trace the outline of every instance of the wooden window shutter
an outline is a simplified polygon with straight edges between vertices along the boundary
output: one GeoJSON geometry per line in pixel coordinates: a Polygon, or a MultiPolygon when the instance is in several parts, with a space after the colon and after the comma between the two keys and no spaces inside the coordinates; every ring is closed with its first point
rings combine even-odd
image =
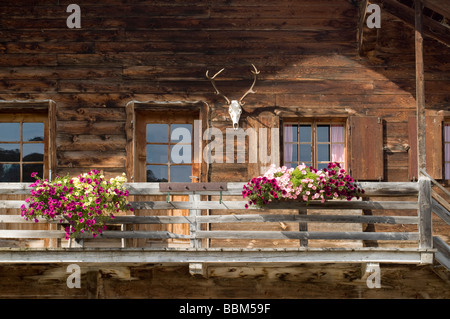
{"type": "Polygon", "coordinates": [[[370,117],[358,117],[354,116],[349,118],[350,131],[350,135],[349,139],[350,143],[350,169],[352,177],[357,180],[384,180],[384,162],[383,139],[383,126],[381,118],[369,116],[370,117]]]}
{"type": "MultiPolygon", "coordinates": [[[[443,165],[442,161],[443,153],[442,124],[443,118],[440,116],[426,116],[426,134],[425,138],[426,148],[426,161],[427,173],[433,178],[438,180],[443,178],[443,165]]],[[[417,118],[415,117],[409,117],[408,122],[408,132],[410,149],[409,150],[409,180],[418,179],[417,136],[417,118]]]]}

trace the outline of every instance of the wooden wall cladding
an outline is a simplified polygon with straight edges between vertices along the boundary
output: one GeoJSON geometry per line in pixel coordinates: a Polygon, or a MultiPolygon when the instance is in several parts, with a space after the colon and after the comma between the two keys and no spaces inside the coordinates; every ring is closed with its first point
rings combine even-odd
{"type": "MultiPolygon", "coordinates": [[[[211,125],[223,129],[230,126],[227,110],[205,77],[206,70],[213,72],[226,67],[218,83],[223,92],[232,98],[241,96],[251,83],[250,64],[255,64],[261,72],[255,89],[258,93],[247,96],[241,126],[247,129],[250,117],[257,122],[263,110],[279,116],[373,116],[382,118],[385,132],[384,146],[396,151],[384,154],[384,180],[408,180],[408,117],[415,114],[414,29],[382,10],[382,28],[377,31],[376,44],[366,57],[358,56],[356,36],[359,10],[351,1],[313,0],[292,1],[252,0],[180,0],[132,1],[112,0],[103,5],[91,0],[77,2],[81,9],[81,29],[68,29],[66,25],[68,1],[3,0],[0,5],[0,100],[53,99],[56,103],[56,133],[57,173],[78,173],[94,166],[112,174],[124,171],[126,163],[125,107],[129,101],[205,101],[210,105],[209,120],[211,125]]],[[[450,79],[449,48],[426,37],[425,46],[426,100],[428,108],[435,110],[448,109],[450,79]]],[[[234,180],[237,174],[220,163],[211,168],[214,180],[234,180]]],[[[240,178],[246,181],[245,167],[236,165],[240,178]]]]}

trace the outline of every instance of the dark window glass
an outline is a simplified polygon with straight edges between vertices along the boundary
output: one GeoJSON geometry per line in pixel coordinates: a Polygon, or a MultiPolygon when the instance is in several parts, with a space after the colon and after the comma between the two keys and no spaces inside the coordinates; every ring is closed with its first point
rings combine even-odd
{"type": "Polygon", "coordinates": [[[330,126],[328,125],[318,125],[317,128],[317,142],[330,142],[330,126]]]}
{"type": "Polygon", "coordinates": [[[20,181],[20,165],[18,164],[0,164],[0,181],[3,182],[16,182],[20,181]]]}
{"type": "Polygon", "coordinates": [[[191,182],[191,178],[190,177],[192,174],[192,166],[186,166],[182,165],[184,166],[171,166],[171,172],[170,176],[171,182],[191,182]]]}
{"type": "Polygon", "coordinates": [[[0,162],[20,162],[20,144],[0,144],[0,162]]]}
{"type": "Polygon", "coordinates": [[[24,164],[23,167],[23,182],[33,182],[36,180],[33,176],[32,178],[31,175],[33,172],[37,172],[39,177],[42,177],[44,172],[43,171],[43,164],[24,164]]]}
{"type": "Polygon", "coordinates": [[[31,176],[32,172],[37,172],[40,177],[44,177],[45,134],[43,122],[4,122],[0,124],[0,164],[1,168],[0,175],[0,182],[29,182],[35,180],[31,176]]]}
{"type": "Polygon", "coordinates": [[[147,182],[168,182],[168,166],[166,165],[147,165],[147,182]]]}
{"type": "Polygon", "coordinates": [[[311,140],[312,133],[311,130],[311,125],[301,125],[300,128],[300,142],[309,142],[310,144],[311,140]]]}
{"type": "Polygon", "coordinates": [[[158,163],[163,164],[168,162],[168,146],[166,145],[149,144],[148,146],[147,144],[147,162],[150,163],[158,163]]]}
{"type": "Polygon", "coordinates": [[[26,162],[42,162],[44,159],[44,144],[38,143],[40,144],[23,144],[23,161],[26,162]]]}
{"type": "Polygon", "coordinates": [[[44,123],[23,123],[23,141],[44,141],[44,123]]]}
{"type": "Polygon", "coordinates": [[[147,139],[147,143],[168,143],[169,139],[169,128],[168,124],[147,124],[147,133],[146,137],[147,139]]]}
{"type": "Polygon", "coordinates": [[[18,142],[21,140],[20,136],[20,123],[0,123],[0,142],[18,142]]]}

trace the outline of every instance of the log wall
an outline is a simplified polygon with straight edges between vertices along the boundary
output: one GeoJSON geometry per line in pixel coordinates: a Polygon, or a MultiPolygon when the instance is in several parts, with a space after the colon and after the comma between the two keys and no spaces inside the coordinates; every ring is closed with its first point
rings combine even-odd
{"type": "MultiPolygon", "coordinates": [[[[285,0],[276,2],[265,0],[235,1],[216,0],[174,1],[108,1],[107,5],[92,1],[79,1],[81,12],[81,29],[68,29],[66,25],[68,1],[7,1],[0,2],[0,100],[30,100],[51,99],[56,102],[56,139],[57,173],[78,173],[94,166],[112,174],[123,172],[126,165],[125,106],[129,101],[206,101],[210,106],[209,125],[223,129],[230,126],[227,110],[205,77],[206,69],[215,72],[225,66],[226,70],[220,77],[220,88],[231,97],[240,97],[251,82],[250,63],[255,64],[261,72],[255,88],[258,93],[247,96],[245,111],[241,119],[242,127],[264,122],[264,115],[274,122],[283,117],[340,116],[377,116],[384,120],[384,179],[388,181],[408,181],[408,117],[415,114],[414,30],[386,10],[382,10],[382,28],[367,31],[365,37],[375,36],[377,40],[366,56],[358,56],[357,33],[360,9],[348,1],[314,0],[295,1],[285,0]]],[[[449,108],[449,48],[429,38],[425,38],[425,66],[427,107],[433,112],[449,108]]],[[[212,180],[245,180],[256,172],[245,165],[218,165],[211,166],[212,180]]]]}
{"type": "MultiPolygon", "coordinates": [[[[449,299],[448,279],[440,278],[438,274],[439,270],[428,266],[381,264],[381,288],[369,289],[362,277],[361,265],[353,264],[316,264],[276,265],[269,267],[261,267],[257,265],[238,266],[234,265],[210,266],[205,277],[192,276],[186,265],[172,266],[144,265],[140,266],[93,265],[81,265],[80,288],[68,288],[66,281],[70,274],[65,264],[30,264],[0,266],[0,298],[5,299],[27,298],[32,299],[38,296],[45,299],[64,298],[78,299],[87,298],[114,299],[118,298],[133,299],[137,298],[156,299],[226,299],[232,302],[234,298],[243,299],[249,298],[264,299],[353,299],[361,298],[372,299],[445,299],[449,299]]],[[[159,308],[164,309],[163,305],[155,305],[159,308]]],[[[172,306],[165,311],[173,311],[172,306]]]]}

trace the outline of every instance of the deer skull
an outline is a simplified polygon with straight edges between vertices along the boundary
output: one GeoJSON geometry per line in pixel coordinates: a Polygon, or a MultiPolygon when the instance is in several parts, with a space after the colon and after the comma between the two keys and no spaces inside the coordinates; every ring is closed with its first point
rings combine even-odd
{"type": "Polygon", "coordinates": [[[233,125],[234,130],[237,130],[239,127],[239,121],[242,111],[242,107],[244,104],[243,99],[250,93],[256,93],[253,89],[256,82],[257,76],[260,72],[252,63],[254,70],[251,71],[254,76],[254,80],[249,90],[238,100],[230,100],[223,94],[218,90],[215,84],[215,78],[225,69],[222,69],[213,76],[211,78],[208,74],[209,71],[206,71],[206,76],[210,81],[215,89],[215,93],[222,96],[226,100],[228,107],[228,111],[230,115],[233,125]]]}
{"type": "Polygon", "coordinates": [[[233,127],[236,131],[238,129],[239,125],[239,120],[242,112],[242,108],[238,101],[233,99],[229,105],[229,109],[228,111],[230,115],[231,119],[233,123],[233,127]]]}

